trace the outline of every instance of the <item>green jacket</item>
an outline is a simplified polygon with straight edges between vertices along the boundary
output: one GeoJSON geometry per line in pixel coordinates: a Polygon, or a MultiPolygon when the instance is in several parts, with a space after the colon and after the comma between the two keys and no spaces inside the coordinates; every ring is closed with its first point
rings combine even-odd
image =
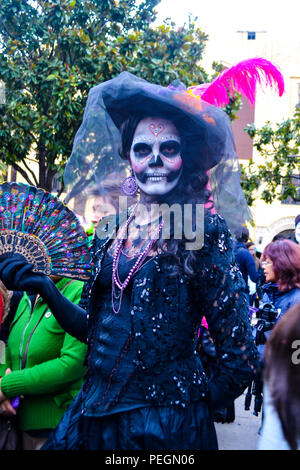
{"type": "MultiPolygon", "coordinates": [[[[5,364],[0,364],[0,375],[3,376],[1,383],[1,391],[9,398],[21,395],[25,396],[17,410],[18,422],[21,430],[51,429],[56,427],[67,407],[78,392],[84,377],[85,369],[83,364],[86,353],[87,346],[65,332],[60,326],[42,298],[38,298],[33,309],[29,297],[24,293],[11,325],[6,350],[5,364]],[[21,369],[22,358],[30,335],[38,322],[38,324],[32,335],[28,347],[25,367],[21,369]],[[4,375],[6,368],[12,368],[12,373],[4,375]]],[[[79,303],[83,286],[83,282],[62,278],[56,284],[57,288],[70,300],[75,303],[79,303]]]]}

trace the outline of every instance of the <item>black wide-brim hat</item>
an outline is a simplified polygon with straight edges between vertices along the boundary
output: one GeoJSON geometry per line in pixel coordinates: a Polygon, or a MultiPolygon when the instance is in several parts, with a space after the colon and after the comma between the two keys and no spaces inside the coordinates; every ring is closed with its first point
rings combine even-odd
{"type": "Polygon", "coordinates": [[[197,97],[191,95],[180,82],[167,87],[163,87],[159,85],[150,83],[128,72],[123,72],[116,77],[101,85],[102,96],[104,105],[114,123],[119,130],[124,122],[134,115],[149,117],[162,117],[170,120],[174,123],[185,142],[193,148],[198,167],[204,170],[208,170],[220,162],[224,155],[226,139],[230,125],[227,115],[221,110],[197,97]]]}
{"type": "Polygon", "coordinates": [[[230,228],[234,230],[252,217],[240,185],[240,168],[236,152],[230,120],[224,111],[206,102],[199,97],[192,96],[192,91],[187,91],[183,85],[179,82],[166,87],[150,83],[128,72],[123,72],[116,77],[93,87],[89,92],[82,123],[75,136],[72,152],[65,169],[64,180],[67,193],[66,201],[76,198],[76,212],[82,215],[86,213],[85,197],[88,191],[97,188],[102,197],[110,193],[109,182],[113,181],[116,187],[121,188],[121,183],[124,177],[128,176],[129,162],[120,157],[122,125],[131,117],[142,119],[148,117],[159,117],[173,121],[181,136],[183,165],[186,174],[196,174],[203,171],[209,171],[209,183],[216,211],[225,217],[230,228]]]}

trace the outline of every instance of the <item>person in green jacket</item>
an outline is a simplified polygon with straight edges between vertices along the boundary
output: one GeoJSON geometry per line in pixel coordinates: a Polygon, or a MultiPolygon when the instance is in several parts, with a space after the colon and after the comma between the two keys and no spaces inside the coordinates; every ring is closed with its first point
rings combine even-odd
{"type": "MultiPolygon", "coordinates": [[[[77,394],[84,378],[85,370],[84,361],[87,349],[86,345],[68,334],[61,328],[50,310],[41,297],[37,297],[33,305],[28,295],[24,293],[12,322],[6,348],[5,363],[0,365],[0,402],[1,412],[6,416],[16,415],[18,427],[22,433],[22,449],[27,450],[39,449],[43,445],[52,429],[56,427],[69,404],[77,394]],[[19,406],[15,409],[12,405],[14,397],[21,397],[19,406]]],[[[70,300],[74,303],[79,303],[84,282],[62,278],[52,278],[58,289],[70,300]]]]}

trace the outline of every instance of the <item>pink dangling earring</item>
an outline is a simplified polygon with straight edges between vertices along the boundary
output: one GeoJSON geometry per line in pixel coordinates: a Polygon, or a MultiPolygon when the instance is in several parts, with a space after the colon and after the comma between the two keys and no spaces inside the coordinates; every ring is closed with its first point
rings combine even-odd
{"type": "Polygon", "coordinates": [[[121,183],[121,187],[122,193],[126,196],[133,196],[137,193],[138,189],[138,186],[135,178],[133,172],[132,167],[131,169],[131,175],[128,177],[124,178],[122,182],[121,183]]]}

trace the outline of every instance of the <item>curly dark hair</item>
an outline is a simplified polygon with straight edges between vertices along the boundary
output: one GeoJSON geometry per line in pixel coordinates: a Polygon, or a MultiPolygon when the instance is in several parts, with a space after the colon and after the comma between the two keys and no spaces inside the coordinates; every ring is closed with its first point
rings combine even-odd
{"type": "MultiPolygon", "coordinates": [[[[201,162],[195,157],[199,143],[196,137],[188,134],[185,129],[186,125],[182,120],[176,119],[172,120],[169,116],[164,116],[159,113],[159,117],[171,120],[180,133],[182,150],[181,154],[183,161],[183,170],[179,181],[176,187],[168,194],[163,196],[161,203],[166,203],[171,205],[175,203],[180,204],[182,208],[186,204],[191,204],[194,210],[196,204],[206,204],[205,212],[211,211],[214,203],[210,200],[211,192],[207,189],[208,181],[208,176],[206,171],[201,168],[201,162]]],[[[161,252],[172,256],[175,262],[173,273],[175,274],[179,270],[188,277],[193,277],[195,274],[196,255],[193,250],[185,250],[185,243],[192,241],[184,238],[184,235],[181,240],[172,238],[172,227],[170,239],[164,239],[160,238],[155,244],[155,248],[161,252]]],[[[140,121],[150,116],[141,114],[132,116],[121,126],[121,142],[120,157],[129,161],[129,155],[135,131],[140,121]]]]}

